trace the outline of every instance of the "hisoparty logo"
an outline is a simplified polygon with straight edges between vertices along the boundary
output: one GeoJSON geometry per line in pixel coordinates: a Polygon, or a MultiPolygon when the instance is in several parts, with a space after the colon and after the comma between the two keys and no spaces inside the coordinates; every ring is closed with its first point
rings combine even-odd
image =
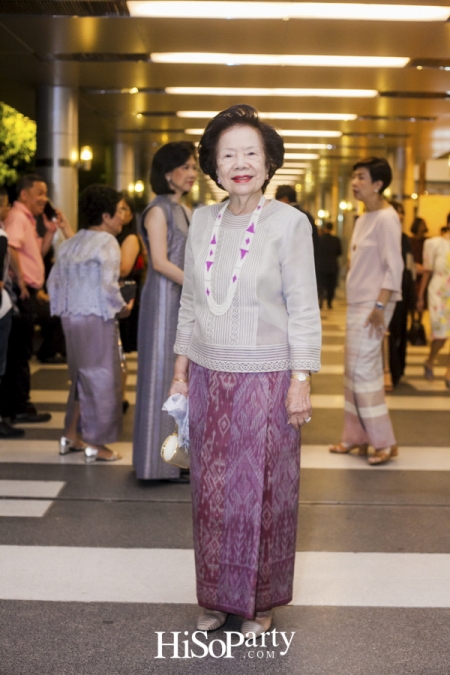
{"type": "Polygon", "coordinates": [[[196,631],[191,634],[187,631],[156,632],[157,638],[157,654],[154,659],[199,659],[207,657],[232,659],[236,658],[233,651],[244,646],[248,652],[239,653],[239,658],[262,659],[270,659],[278,656],[285,656],[288,652],[293,640],[295,632],[288,633],[274,629],[257,638],[245,638],[242,633],[234,631],[224,631],[224,639],[218,638],[210,640],[207,631],[196,631]]]}

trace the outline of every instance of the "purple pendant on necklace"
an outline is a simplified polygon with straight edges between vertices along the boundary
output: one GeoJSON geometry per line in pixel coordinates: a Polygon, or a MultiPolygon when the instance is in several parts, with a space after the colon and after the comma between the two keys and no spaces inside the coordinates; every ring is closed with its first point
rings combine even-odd
{"type": "Polygon", "coordinates": [[[211,312],[217,316],[225,314],[232,304],[236,289],[244,263],[249,258],[249,254],[255,233],[259,217],[265,200],[264,196],[262,196],[256,208],[251,215],[249,226],[245,229],[244,236],[239,251],[238,257],[234,265],[225,301],[219,305],[215,300],[211,291],[211,275],[216,253],[219,232],[222,216],[228,206],[229,202],[226,202],[219,213],[214,224],[210,243],[210,247],[206,262],[206,267],[204,281],[208,305],[211,312]]]}

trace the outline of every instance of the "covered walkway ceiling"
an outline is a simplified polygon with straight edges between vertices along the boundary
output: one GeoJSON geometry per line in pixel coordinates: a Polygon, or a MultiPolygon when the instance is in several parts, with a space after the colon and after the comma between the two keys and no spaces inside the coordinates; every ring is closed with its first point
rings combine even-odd
{"type": "MultiPolygon", "coordinates": [[[[208,114],[238,102],[248,102],[269,116],[276,127],[285,130],[285,142],[303,147],[288,147],[288,152],[310,153],[331,159],[330,166],[346,163],[363,154],[383,153],[398,146],[410,146],[416,162],[450,153],[450,27],[445,12],[438,21],[385,20],[394,2],[378,2],[377,21],[328,19],[330,8],[324,8],[321,19],[241,19],[175,18],[176,4],[194,8],[195,2],[173,3],[164,18],[132,17],[129,13],[152,3],[94,0],[0,0],[0,56],[1,70],[0,99],[34,118],[34,90],[38,84],[70,85],[80,88],[80,139],[83,144],[114,141],[118,137],[158,143],[185,138],[199,139],[185,134],[186,128],[201,129],[206,120],[200,116],[181,117],[176,113],[193,111],[208,114]],[[278,56],[285,64],[306,56],[333,57],[330,65],[239,65],[245,55],[278,56]],[[317,97],[318,92],[277,92],[275,96],[241,92],[212,94],[215,88],[374,90],[363,97],[339,91],[317,97]],[[162,63],[160,53],[214,53],[214,57],[195,57],[207,63],[162,63]],[[362,67],[363,57],[402,57],[405,61],[396,67],[362,67]],[[209,93],[169,93],[172,87],[202,87],[209,93]],[[354,65],[347,67],[335,65],[339,56],[356,57],[354,65]],[[350,117],[342,120],[319,119],[331,113],[350,117]],[[224,64],[207,62],[222,60],[221,54],[227,54],[224,64]],[[294,112],[305,119],[288,119],[294,112]]],[[[429,4],[410,1],[407,16],[412,19],[415,8],[429,4]]],[[[438,3],[450,16],[450,0],[438,3]]],[[[258,17],[262,11],[259,3],[254,1],[254,17],[258,17]]],[[[294,8],[306,3],[288,3],[294,8]]],[[[363,1],[358,6],[374,5],[363,1]]]]}

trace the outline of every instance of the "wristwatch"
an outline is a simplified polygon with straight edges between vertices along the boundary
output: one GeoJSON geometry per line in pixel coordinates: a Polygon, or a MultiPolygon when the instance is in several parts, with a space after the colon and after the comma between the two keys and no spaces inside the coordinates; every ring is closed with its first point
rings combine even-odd
{"type": "Polygon", "coordinates": [[[291,373],[291,379],[296,379],[302,382],[306,381],[310,382],[311,381],[311,377],[309,374],[307,375],[303,373],[291,373]]]}
{"type": "Polygon", "coordinates": [[[380,309],[378,310],[383,310],[384,308],[384,304],[378,301],[375,304],[375,308],[380,309]]]}

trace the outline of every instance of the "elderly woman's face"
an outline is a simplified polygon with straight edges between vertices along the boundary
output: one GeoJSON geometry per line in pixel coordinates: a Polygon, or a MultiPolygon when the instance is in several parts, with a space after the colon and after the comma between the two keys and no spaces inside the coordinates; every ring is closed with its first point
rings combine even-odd
{"type": "Polygon", "coordinates": [[[219,138],[216,155],[217,159],[217,172],[220,183],[229,193],[244,196],[258,192],[266,180],[267,172],[264,149],[262,139],[258,131],[252,127],[246,126],[234,126],[223,132],[219,138]]]}

